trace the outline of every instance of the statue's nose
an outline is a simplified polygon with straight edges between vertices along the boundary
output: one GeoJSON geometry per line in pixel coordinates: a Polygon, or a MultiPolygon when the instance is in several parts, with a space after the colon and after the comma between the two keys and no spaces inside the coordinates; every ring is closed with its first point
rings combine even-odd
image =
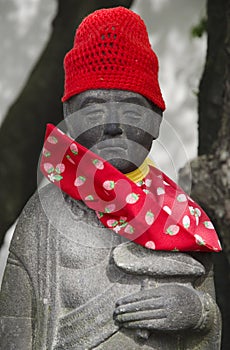
{"type": "Polygon", "coordinates": [[[109,123],[105,124],[104,130],[104,134],[106,135],[115,136],[120,135],[122,134],[122,130],[120,126],[120,124],[116,123],[109,123]]]}
{"type": "Polygon", "coordinates": [[[116,107],[114,104],[109,106],[111,107],[107,109],[106,119],[105,120],[104,133],[105,135],[114,136],[121,135],[123,132],[120,123],[120,118],[118,109],[116,107]]]}

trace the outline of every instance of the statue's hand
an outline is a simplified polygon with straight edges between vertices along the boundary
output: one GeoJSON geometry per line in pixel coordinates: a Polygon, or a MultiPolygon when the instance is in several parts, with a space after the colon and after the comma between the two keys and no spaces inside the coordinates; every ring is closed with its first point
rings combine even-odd
{"type": "Polygon", "coordinates": [[[136,293],[118,300],[114,314],[115,321],[125,328],[141,329],[165,331],[177,331],[199,327],[200,322],[202,322],[202,304],[198,292],[191,288],[178,284],[174,284],[166,284],[156,288],[150,289],[144,289],[136,293]]]}

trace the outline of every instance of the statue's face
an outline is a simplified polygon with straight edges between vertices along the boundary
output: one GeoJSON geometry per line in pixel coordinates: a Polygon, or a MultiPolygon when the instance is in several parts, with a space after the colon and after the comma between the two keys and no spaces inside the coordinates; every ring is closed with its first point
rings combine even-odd
{"type": "Polygon", "coordinates": [[[113,89],[105,90],[89,90],[75,96],[64,103],[64,116],[70,134],[76,141],[108,161],[123,173],[131,172],[141,165],[149,153],[153,139],[157,138],[162,117],[162,112],[141,95],[137,93],[113,89]]]}

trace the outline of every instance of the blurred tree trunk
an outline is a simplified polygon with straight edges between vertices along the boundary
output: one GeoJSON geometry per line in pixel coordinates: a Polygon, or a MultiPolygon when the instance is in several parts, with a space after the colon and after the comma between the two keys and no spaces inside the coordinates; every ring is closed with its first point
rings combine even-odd
{"type": "Polygon", "coordinates": [[[230,263],[230,236],[229,232],[230,228],[230,0],[208,0],[208,48],[205,69],[200,83],[199,102],[199,158],[192,162],[193,186],[193,194],[194,198],[198,199],[214,218],[221,237],[225,252],[230,263]]]}
{"type": "Polygon", "coordinates": [[[131,7],[132,0],[90,0],[86,1],[78,0],[58,0],[58,5],[57,14],[52,24],[53,30],[50,39],[39,60],[32,72],[25,86],[17,100],[10,108],[0,130],[0,181],[1,185],[0,196],[0,245],[2,244],[5,233],[17,217],[25,204],[36,188],[37,184],[37,165],[41,149],[44,136],[45,126],[47,122],[57,124],[62,118],[62,108],[61,99],[63,91],[63,84],[64,80],[63,69],[63,59],[67,51],[72,47],[74,35],[76,28],[85,16],[97,9],[119,6],[131,7]]]}
{"type": "Polygon", "coordinates": [[[230,278],[229,274],[230,254],[230,0],[208,0],[207,5],[207,10],[208,20],[207,24],[208,38],[208,47],[205,67],[200,84],[200,89],[198,98],[199,106],[199,157],[181,171],[182,185],[191,165],[192,173],[192,196],[207,212],[214,222],[222,243],[224,251],[219,254],[214,254],[215,273],[217,297],[218,302],[221,309],[223,320],[223,342],[222,349],[229,349],[230,339],[230,334],[228,330],[230,319],[230,305],[229,301],[230,289],[230,278]]]}

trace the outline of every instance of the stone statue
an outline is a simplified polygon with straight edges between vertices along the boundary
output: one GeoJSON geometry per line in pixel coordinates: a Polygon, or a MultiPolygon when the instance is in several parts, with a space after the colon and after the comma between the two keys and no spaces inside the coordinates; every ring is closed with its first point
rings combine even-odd
{"type": "MultiPolygon", "coordinates": [[[[220,350],[221,320],[215,297],[211,256],[209,252],[192,252],[153,250],[132,242],[103,226],[94,211],[87,206],[84,201],[76,200],[56,186],[49,184],[37,191],[25,207],[19,219],[11,244],[0,296],[0,349],[35,350],[117,349],[138,350],[157,349],[220,350]]],[[[120,34],[118,26],[135,23],[133,31],[141,25],[139,17],[128,10],[119,7],[114,9],[97,11],[83,21],[88,27],[92,18],[100,23],[106,34],[101,34],[99,26],[92,25],[102,40],[103,46],[98,46],[103,51],[109,49],[110,53],[106,62],[114,63],[108,75],[105,60],[100,62],[95,53],[84,48],[88,59],[96,61],[99,67],[104,66],[104,76],[99,69],[99,80],[87,58],[83,64],[76,52],[66,60],[66,90],[64,98],[64,116],[69,133],[76,141],[108,161],[121,172],[143,179],[149,166],[145,161],[153,140],[158,136],[164,104],[160,97],[156,81],[157,69],[155,69],[155,100],[143,89],[131,86],[133,65],[128,75],[126,68],[120,61],[117,69],[112,53],[120,34]],[[84,74],[76,72],[78,79],[75,87],[69,83],[68,60],[78,63],[84,74]],[[118,83],[112,74],[117,74],[116,69],[126,78],[118,83]],[[87,68],[92,79],[87,81],[87,68]],[[110,42],[105,42],[106,35],[110,42]]],[[[59,180],[50,177],[52,182],[59,181],[64,170],[59,168],[59,180]]],[[[84,38],[84,26],[82,26],[79,47],[84,38]]],[[[135,60],[133,46],[130,42],[131,59],[135,60]]],[[[149,72],[144,83],[152,78],[149,72]]],[[[93,46],[97,42],[92,34],[93,46]]],[[[45,157],[50,157],[49,152],[45,151],[45,157]]]]}

